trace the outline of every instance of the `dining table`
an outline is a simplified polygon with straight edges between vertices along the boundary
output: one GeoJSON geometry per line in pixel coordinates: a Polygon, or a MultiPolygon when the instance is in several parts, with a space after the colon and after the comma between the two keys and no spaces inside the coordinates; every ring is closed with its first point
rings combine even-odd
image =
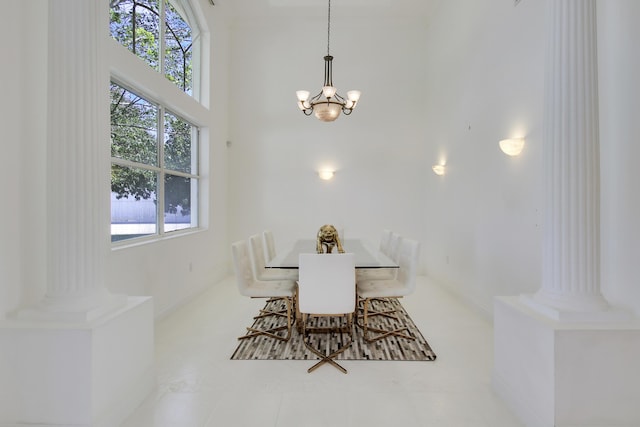
{"type": "MultiPolygon", "coordinates": [[[[346,239],[341,242],[345,253],[355,253],[355,269],[399,268],[399,264],[385,254],[379,249],[364,239],[346,239]]],[[[293,246],[279,254],[270,261],[266,263],[266,268],[294,269],[298,269],[299,254],[304,253],[316,253],[316,239],[299,239],[294,242],[293,246]]],[[[337,248],[335,248],[333,253],[337,253],[337,248]]]]}
{"type": "MultiPolygon", "coordinates": [[[[348,239],[340,241],[345,253],[355,253],[355,269],[395,269],[399,268],[399,264],[392,259],[375,246],[370,244],[364,239],[348,239]]],[[[293,269],[299,269],[299,255],[302,253],[316,253],[316,239],[297,239],[290,248],[277,255],[270,261],[266,263],[266,268],[293,269]]],[[[295,317],[298,331],[301,332],[301,317],[296,300],[295,305],[295,317]]],[[[334,248],[334,253],[338,253],[337,248],[334,248]]]]}

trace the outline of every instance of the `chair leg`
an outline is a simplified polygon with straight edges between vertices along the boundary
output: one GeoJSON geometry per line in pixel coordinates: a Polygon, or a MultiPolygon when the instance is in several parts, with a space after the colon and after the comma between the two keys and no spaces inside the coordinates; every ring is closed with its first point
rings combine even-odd
{"type": "MultiPolygon", "coordinates": [[[[290,339],[292,330],[292,306],[293,302],[291,297],[283,297],[286,304],[286,314],[285,316],[287,321],[286,325],[276,327],[263,330],[251,327],[247,327],[247,334],[239,337],[238,340],[256,337],[262,335],[283,341],[287,341],[290,339]],[[286,329],[288,333],[284,337],[275,333],[286,329]]],[[[265,314],[254,317],[256,318],[265,317],[268,315],[265,314]]]]}
{"type": "Polygon", "coordinates": [[[311,373],[319,367],[326,363],[331,364],[345,374],[349,373],[346,369],[335,361],[334,357],[345,351],[353,342],[353,333],[352,314],[347,315],[347,326],[349,333],[350,342],[341,348],[329,354],[326,354],[311,346],[308,338],[306,325],[309,315],[307,314],[302,314],[301,325],[304,344],[311,352],[320,357],[319,361],[308,369],[308,373],[311,373]]]}
{"type": "MultiPolygon", "coordinates": [[[[380,316],[390,319],[398,321],[400,320],[395,313],[398,311],[394,309],[387,309],[386,304],[390,303],[388,298],[371,298],[369,302],[377,302],[384,307],[381,309],[373,310],[373,306],[374,305],[370,304],[369,317],[380,316]]],[[[364,309],[359,307],[361,311],[364,309]]],[[[359,316],[362,317],[362,315],[359,316]]]]}
{"type": "Polygon", "coordinates": [[[286,308],[282,308],[275,304],[287,299],[284,297],[274,297],[267,300],[267,306],[259,311],[259,314],[253,317],[253,319],[258,319],[267,317],[272,316],[287,317],[286,308]],[[276,308],[268,308],[272,305],[276,305],[276,308]]]}
{"type": "MultiPolygon", "coordinates": [[[[369,318],[371,315],[369,312],[369,306],[371,302],[370,298],[364,299],[363,308],[364,313],[362,317],[363,321],[362,327],[363,329],[363,336],[366,342],[371,343],[385,338],[390,336],[394,336],[411,340],[415,340],[415,337],[407,334],[408,330],[408,327],[402,327],[390,330],[387,330],[373,327],[369,325],[369,318]]],[[[372,315],[378,314],[376,311],[372,315]]]]}

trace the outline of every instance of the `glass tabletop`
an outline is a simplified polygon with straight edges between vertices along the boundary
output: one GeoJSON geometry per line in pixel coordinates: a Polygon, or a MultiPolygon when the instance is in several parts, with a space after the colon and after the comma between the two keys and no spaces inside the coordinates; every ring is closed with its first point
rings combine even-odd
{"type": "MultiPolygon", "coordinates": [[[[342,241],[343,250],[347,253],[355,253],[355,258],[356,268],[365,268],[369,269],[380,268],[398,268],[398,264],[378,249],[361,239],[347,239],[342,241]]],[[[298,269],[298,257],[300,253],[316,253],[316,239],[300,239],[294,243],[293,247],[277,256],[267,264],[267,268],[298,269]]],[[[333,253],[338,253],[335,247],[333,253]]]]}

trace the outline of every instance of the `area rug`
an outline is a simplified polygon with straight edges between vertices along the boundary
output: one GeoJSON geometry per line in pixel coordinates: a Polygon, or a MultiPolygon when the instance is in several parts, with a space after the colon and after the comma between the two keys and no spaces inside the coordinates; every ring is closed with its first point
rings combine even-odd
{"type": "MultiPolygon", "coordinates": [[[[398,320],[377,316],[373,317],[371,325],[381,329],[392,329],[400,326],[408,328],[408,335],[415,337],[415,340],[392,336],[368,344],[363,337],[363,331],[361,327],[354,327],[353,344],[336,358],[336,360],[418,361],[436,361],[436,355],[428,343],[404,309],[398,299],[393,298],[386,301],[373,301],[373,308],[380,311],[385,307],[395,309],[398,320]]],[[[230,358],[234,360],[317,360],[316,356],[307,349],[298,330],[294,325],[290,341],[283,341],[264,336],[259,336],[240,340],[238,346],[230,358]]],[[[334,350],[348,344],[349,339],[346,333],[333,332],[329,334],[311,334],[311,342],[314,347],[334,350]]],[[[274,316],[255,319],[251,327],[259,329],[285,325],[286,319],[274,316]]],[[[309,320],[308,327],[332,327],[339,326],[339,320],[332,318],[320,318],[309,320]]],[[[284,302],[280,300],[266,302],[265,309],[276,310],[284,308],[284,302]]],[[[284,336],[286,331],[278,332],[284,336]]]]}

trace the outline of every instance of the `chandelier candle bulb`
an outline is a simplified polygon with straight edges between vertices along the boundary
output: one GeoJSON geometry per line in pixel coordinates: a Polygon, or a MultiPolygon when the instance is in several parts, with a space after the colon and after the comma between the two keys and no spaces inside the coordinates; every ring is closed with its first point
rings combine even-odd
{"type": "Polygon", "coordinates": [[[303,103],[308,100],[309,96],[310,96],[310,92],[305,90],[297,90],[296,93],[298,100],[302,103],[303,103]]]}
{"type": "Polygon", "coordinates": [[[347,92],[347,98],[355,104],[359,99],[361,95],[361,92],[357,90],[351,90],[347,92]]]}
{"type": "Polygon", "coordinates": [[[336,88],[332,86],[324,86],[322,90],[323,94],[326,98],[330,98],[334,96],[336,93],[336,88]]]}

